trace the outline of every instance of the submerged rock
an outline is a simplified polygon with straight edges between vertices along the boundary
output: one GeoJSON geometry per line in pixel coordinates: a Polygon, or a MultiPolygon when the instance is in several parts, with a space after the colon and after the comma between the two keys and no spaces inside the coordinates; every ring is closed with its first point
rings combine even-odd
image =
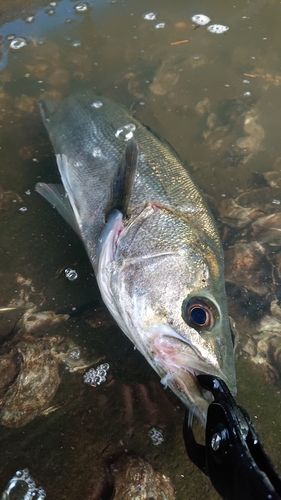
{"type": "Polygon", "coordinates": [[[69,317],[69,315],[57,314],[53,311],[43,311],[39,312],[27,311],[22,317],[20,321],[17,326],[17,329],[22,333],[27,332],[31,334],[56,326],[66,321],[69,317]]]}
{"type": "Polygon", "coordinates": [[[221,221],[231,227],[236,227],[240,228],[244,227],[250,223],[255,215],[256,209],[249,208],[245,208],[240,205],[233,199],[225,199],[221,201],[221,202],[218,208],[220,215],[221,221]]]}
{"type": "MultiPolygon", "coordinates": [[[[255,363],[263,365],[266,377],[268,381],[280,384],[281,378],[281,317],[266,315],[261,320],[257,328],[257,334],[253,335],[253,340],[255,343],[255,352],[251,359],[255,363]]],[[[281,310],[276,301],[271,303],[271,310],[279,316],[281,310]]]]}
{"type": "Polygon", "coordinates": [[[150,86],[150,90],[153,94],[160,95],[164,95],[171,91],[177,83],[179,79],[180,73],[175,71],[175,67],[172,61],[166,61],[164,60],[159,68],[156,72],[152,82],[150,86]]]}
{"type": "MultiPolygon", "coordinates": [[[[235,199],[224,199],[218,206],[220,220],[229,227],[224,227],[224,234],[228,234],[226,242],[229,246],[225,253],[225,277],[228,284],[227,288],[237,308],[236,315],[240,306],[244,322],[250,321],[244,334],[240,335],[240,345],[254,363],[260,365],[267,381],[281,386],[281,308],[280,304],[281,294],[281,234],[280,189],[278,184],[280,177],[280,172],[269,172],[264,177],[267,182],[274,180],[272,187],[265,185],[242,193],[235,199]]],[[[257,129],[255,123],[250,122],[245,130],[251,133],[257,129]]],[[[263,182],[262,178],[255,177],[257,182],[263,182]]],[[[244,323],[242,329],[246,328],[244,323]]]]}
{"type": "Polygon", "coordinates": [[[281,212],[277,212],[267,216],[258,218],[252,225],[253,231],[253,237],[263,244],[266,243],[273,246],[281,246],[281,212]]]}
{"type": "Polygon", "coordinates": [[[20,371],[14,383],[7,393],[5,402],[0,414],[1,423],[8,427],[19,427],[25,425],[46,409],[56,392],[60,382],[60,378],[58,370],[58,364],[50,355],[50,343],[45,340],[34,342],[30,341],[21,341],[17,346],[17,351],[22,360],[20,371]]]}
{"type": "Polygon", "coordinates": [[[281,280],[281,251],[278,251],[274,253],[272,257],[273,271],[274,276],[277,281],[281,280]]]}
{"type": "Polygon", "coordinates": [[[274,188],[279,187],[280,189],[281,185],[281,175],[280,171],[271,171],[263,173],[263,176],[264,178],[270,186],[274,188]]]}
{"type": "MultiPolygon", "coordinates": [[[[59,373],[59,363],[64,363],[71,372],[82,370],[101,359],[87,359],[81,355],[81,349],[72,340],[59,336],[42,335],[42,327],[51,326],[50,318],[57,318],[51,310],[40,313],[34,314],[34,321],[22,322],[21,327],[10,342],[6,342],[2,347],[2,356],[0,350],[0,422],[7,427],[19,427],[25,425],[41,414],[47,414],[59,407],[52,407],[52,401],[56,393],[61,381],[59,373]]],[[[25,316],[30,318],[30,313],[26,313],[25,316]]]]}
{"type": "Polygon", "coordinates": [[[281,189],[279,188],[274,189],[268,186],[263,186],[253,189],[244,191],[235,199],[236,203],[244,207],[256,208],[260,210],[260,215],[268,215],[272,213],[277,210],[278,212],[278,203],[276,203],[276,199],[279,199],[281,204],[281,189]]]}
{"type": "Polygon", "coordinates": [[[265,250],[259,243],[254,241],[249,243],[243,242],[238,243],[225,252],[225,278],[228,282],[248,289],[261,296],[270,293],[271,289],[271,282],[267,279],[271,277],[271,266],[267,258],[265,250]]]}
{"type": "Polygon", "coordinates": [[[37,104],[36,99],[25,95],[19,96],[21,97],[16,98],[15,103],[17,109],[26,113],[27,113],[31,114],[34,110],[37,104]]]}
{"type": "Polygon", "coordinates": [[[56,87],[59,86],[63,86],[67,84],[69,82],[70,76],[68,71],[62,68],[58,68],[53,72],[49,76],[47,81],[49,85],[56,87]]]}
{"type": "Polygon", "coordinates": [[[211,107],[211,103],[208,97],[205,97],[204,99],[200,101],[196,104],[195,109],[196,113],[201,116],[204,116],[205,113],[210,112],[211,107]]]}
{"type": "Polygon", "coordinates": [[[2,189],[4,188],[0,187],[0,210],[10,210],[12,206],[12,203],[16,203],[18,202],[22,203],[22,199],[16,192],[8,190],[9,191],[2,189]]]}
{"type": "Polygon", "coordinates": [[[262,141],[265,135],[264,130],[261,126],[257,121],[259,117],[258,111],[254,108],[248,112],[245,116],[244,123],[244,131],[247,135],[243,137],[237,139],[236,144],[240,149],[246,149],[250,153],[255,153],[259,151],[263,150],[262,141]]]}
{"type": "Polygon", "coordinates": [[[9,352],[3,353],[0,357],[0,410],[4,404],[7,398],[7,393],[9,389],[12,385],[17,377],[20,371],[21,365],[21,360],[16,350],[10,350],[9,352]]]}
{"type": "Polygon", "coordinates": [[[175,500],[175,494],[170,479],[163,474],[155,472],[149,463],[138,457],[123,456],[111,466],[111,470],[114,476],[115,482],[115,491],[114,500],[146,500],[150,499],[157,500],[175,500]]]}
{"type": "MultiPolygon", "coordinates": [[[[251,104],[242,99],[226,99],[219,102],[216,107],[208,106],[196,105],[195,111],[205,118],[205,129],[202,135],[207,147],[216,152],[216,156],[220,156],[221,165],[230,166],[232,167],[242,165],[255,153],[260,150],[260,144],[255,135],[249,135],[250,127],[248,127],[248,122],[252,116],[256,116],[255,108],[249,109],[251,104]],[[238,139],[242,126],[247,136],[238,139]],[[251,141],[255,141],[252,145],[251,141]],[[249,146],[248,150],[245,146],[249,146]]],[[[252,133],[258,135],[258,132],[253,130],[252,133]]]]}

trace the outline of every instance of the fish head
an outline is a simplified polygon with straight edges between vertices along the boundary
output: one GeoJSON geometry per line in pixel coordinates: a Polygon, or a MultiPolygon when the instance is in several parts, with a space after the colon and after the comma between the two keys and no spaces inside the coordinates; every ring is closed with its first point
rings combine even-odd
{"type": "Polygon", "coordinates": [[[235,374],[233,356],[233,350],[228,315],[221,307],[221,300],[216,300],[212,279],[209,273],[208,264],[204,259],[189,255],[183,251],[179,253],[152,257],[140,266],[129,264],[129,268],[123,269],[126,286],[130,280],[129,275],[134,275],[134,289],[125,305],[132,322],[132,326],[141,337],[140,341],[155,368],[157,364],[159,372],[164,373],[163,381],[173,389],[190,406],[204,411],[206,405],[205,400],[200,401],[202,394],[196,383],[195,376],[200,373],[210,374],[224,379],[231,391],[235,393],[235,374]],[[143,288],[135,285],[146,282],[150,285],[143,288]]]}
{"type": "Polygon", "coordinates": [[[163,228],[158,222],[151,235],[147,234],[149,217],[137,228],[129,227],[119,238],[116,254],[107,267],[107,275],[110,275],[111,303],[115,303],[115,318],[118,312],[120,326],[143,354],[161,378],[198,417],[205,422],[209,400],[208,395],[201,390],[196,378],[197,374],[208,374],[224,379],[232,393],[235,393],[235,372],[232,337],[227,309],[223,275],[222,256],[217,254],[217,245],[203,243],[197,227],[189,228],[190,234],[186,236],[187,227],[172,214],[170,222],[174,222],[173,230],[163,235],[163,228]],[[156,243],[153,248],[152,238],[156,243]],[[173,239],[176,244],[170,244],[173,239]]]}

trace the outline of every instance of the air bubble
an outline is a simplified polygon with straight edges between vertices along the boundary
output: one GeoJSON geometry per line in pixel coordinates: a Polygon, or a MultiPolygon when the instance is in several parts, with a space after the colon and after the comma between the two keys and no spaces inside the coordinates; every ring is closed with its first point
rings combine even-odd
{"type": "Polygon", "coordinates": [[[55,14],[55,10],[53,9],[46,9],[45,12],[47,15],[51,16],[55,14]]]}
{"type": "Polygon", "coordinates": [[[26,21],[27,23],[31,23],[35,20],[35,16],[30,16],[26,18],[26,21]]]}
{"type": "Polygon", "coordinates": [[[92,153],[93,157],[100,157],[102,156],[102,152],[100,148],[96,147],[94,148],[92,153]]]}
{"type": "Polygon", "coordinates": [[[72,42],[71,45],[71,46],[76,47],[77,47],[81,46],[82,42],[80,40],[76,40],[72,42]]]}
{"type": "Polygon", "coordinates": [[[42,487],[38,487],[38,488],[37,492],[38,496],[37,500],[44,500],[46,496],[46,492],[45,491],[42,487]]]}
{"type": "Polygon", "coordinates": [[[74,7],[75,10],[80,13],[80,12],[84,12],[88,10],[88,4],[84,2],[82,2],[80,3],[75,6],[74,7]]]}
{"type": "Polygon", "coordinates": [[[98,109],[99,108],[103,106],[103,103],[100,101],[94,101],[91,105],[91,107],[98,109]]]}
{"type": "Polygon", "coordinates": [[[208,16],[201,14],[197,14],[193,16],[192,16],[191,20],[198,25],[204,25],[208,24],[211,20],[208,16]]]}
{"type": "Polygon", "coordinates": [[[22,207],[18,209],[20,210],[18,211],[25,212],[27,211],[27,207],[22,207]]]}
{"type": "Polygon", "coordinates": [[[155,12],[147,12],[142,15],[143,19],[148,20],[155,20],[157,16],[157,13],[155,12]]]}
{"type": "Polygon", "coordinates": [[[207,27],[207,30],[212,33],[216,34],[220,34],[224,33],[229,30],[229,27],[225,25],[215,24],[207,27]]]}
{"type": "Polygon", "coordinates": [[[80,359],[81,355],[80,350],[78,349],[73,349],[70,353],[70,358],[75,359],[80,359]]]}
{"type": "Polygon", "coordinates": [[[148,434],[152,441],[155,446],[157,446],[163,443],[164,441],[163,433],[162,431],[157,429],[154,427],[153,427],[149,430],[148,434]]]}
{"type": "Polygon", "coordinates": [[[249,91],[245,91],[243,94],[243,96],[251,96],[251,92],[249,91]]]}
{"type": "Polygon", "coordinates": [[[136,129],[136,126],[133,124],[127,124],[122,127],[121,127],[116,131],[115,136],[119,139],[126,141],[128,141],[133,138],[133,133],[136,129]]]}
{"type": "Polygon", "coordinates": [[[77,279],[78,277],[78,273],[74,270],[70,268],[66,268],[64,272],[65,273],[65,277],[70,281],[73,281],[77,279]]]}
{"type": "Polygon", "coordinates": [[[10,48],[14,50],[18,50],[22,48],[27,45],[27,43],[26,39],[19,37],[17,38],[13,38],[10,44],[10,48]]]}
{"type": "Polygon", "coordinates": [[[41,486],[37,487],[35,482],[29,473],[29,469],[25,469],[21,470],[18,470],[9,482],[6,487],[1,498],[4,499],[24,498],[27,500],[44,500],[46,496],[46,492],[41,486]]]}
{"type": "Polygon", "coordinates": [[[155,25],[156,30],[157,29],[163,29],[165,27],[166,23],[164,22],[162,22],[155,25]]]}
{"type": "Polygon", "coordinates": [[[109,365],[108,363],[104,363],[100,365],[96,368],[97,369],[92,368],[87,372],[84,374],[83,379],[84,383],[88,384],[94,387],[98,386],[105,382],[107,378],[107,372],[109,369],[109,365]]]}
{"type": "Polygon", "coordinates": [[[12,34],[8,35],[7,35],[6,39],[8,40],[6,41],[10,41],[15,39],[16,37],[16,35],[12,34]]]}

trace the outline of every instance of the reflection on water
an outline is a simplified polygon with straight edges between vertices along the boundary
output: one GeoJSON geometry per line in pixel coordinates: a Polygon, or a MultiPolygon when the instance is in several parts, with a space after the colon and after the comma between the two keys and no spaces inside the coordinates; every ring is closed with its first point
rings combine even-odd
{"type": "MultiPolygon", "coordinates": [[[[275,1],[214,1],[153,1],[135,2],[98,0],[85,2],[59,1],[58,2],[2,1],[1,10],[3,22],[0,31],[0,215],[1,219],[0,370],[0,403],[1,431],[0,492],[18,470],[28,467],[37,484],[43,484],[48,498],[86,499],[111,498],[114,483],[116,488],[115,498],[124,498],[123,484],[126,479],[135,488],[134,478],[141,471],[162,495],[156,498],[218,498],[207,481],[185,457],[181,432],[183,408],[171,393],[163,391],[156,376],[115,326],[99,301],[99,293],[85,251],[73,232],[35,192],[34,187],[38,181],[54,182],[58,180],[52,150],[38,112],[37,99],[57,97],[90,87],[100,94],[133,107],[138,118],[168,140],[193,172],[193,176],[206,194],[220,224],[226,259],[226,276],[231,314],[239,334],[237,350],[238,400],[247,408],[273,461],[281,469],[279,449],[281,436],[280,403],[281,371],[280,304],[281,256],[280,233],[281,175],[280,109],[281,95],[280,45],[280,3],[275,1]],[[110,366],[105,383],[94,387],[83,383],[83,373],[103,359],[110,366]],[[151,437],[156,431],[161,438],[156,447],[151,437]],[[208,26],[228,27],[218,30],[208,31],[208,26]]],[[[124,141],[131,132],[129,124],[116,132],[124,141]]]]}

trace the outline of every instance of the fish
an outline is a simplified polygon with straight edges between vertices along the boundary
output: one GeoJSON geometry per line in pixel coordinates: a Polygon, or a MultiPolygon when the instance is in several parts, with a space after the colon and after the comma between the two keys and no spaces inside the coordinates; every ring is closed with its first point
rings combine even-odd
{"type": "Polygon", "coordinates": [[[57,101],[45,100],[40,103],[42,118],[54,149],[62,184],[37,183],[36,190],[55,207],[81,238],[93,267],[103,301],[121,329],[133,343],[160,377],[163,384],[174,392],[189,410],[205,424],[211,394],[202,391],[196,378],[197,374],[208,374],[224,379],[233,395],[236,393],[236,381],[233,342],[228,313],[224,277],[223,251],[216,223],[199,189],[191,178],[186,167],[169,144],[141,123],[123,106],[103,96],[97,96],[89,90],[57,101]]]}

